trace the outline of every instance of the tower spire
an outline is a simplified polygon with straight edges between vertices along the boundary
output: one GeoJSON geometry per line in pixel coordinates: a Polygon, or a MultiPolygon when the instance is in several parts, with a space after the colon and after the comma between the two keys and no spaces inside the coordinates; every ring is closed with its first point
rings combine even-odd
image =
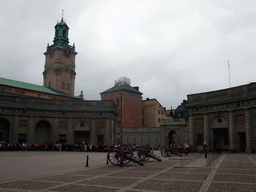
{"type": "Polygon", "coordinates": [[[64,10],[62,10],[62,18],[61,18],[63,21],[64,10]]]}

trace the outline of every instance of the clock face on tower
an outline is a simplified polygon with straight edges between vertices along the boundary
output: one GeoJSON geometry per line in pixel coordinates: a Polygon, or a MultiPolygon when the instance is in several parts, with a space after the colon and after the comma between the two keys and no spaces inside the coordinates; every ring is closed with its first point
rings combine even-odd
{"type": "Polygon", "coordinates": [[[63,52],[64,56],[66,57],[70,57],[71,53],[70,49],[65,49],[63,52]]]}

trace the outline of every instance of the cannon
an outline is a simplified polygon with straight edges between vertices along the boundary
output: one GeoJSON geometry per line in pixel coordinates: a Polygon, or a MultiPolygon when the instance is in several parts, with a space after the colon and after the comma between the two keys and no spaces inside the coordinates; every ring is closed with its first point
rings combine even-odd
{"type": "Polygon", "coordinates": [[[160,157],[157,156],[153,154],[152,150],[151,149],[137,148],[133,150],[137,152],[135,153],[137,157],[140,161],[146,161],[150,159],[150,158],[154,159],[158,161],[161,161],[160,157]]]}
{"type": "Polygon", "coordinates": [[[122,149],[122,150],[119,148],[105,148],[106,151],[108,151],[108,161],[112,164],[116,166],[121,166],[123,164],[128,164],[129,162],[133,162],[140,165],[141,166],[145,165],[137,159],[135,158],[137,157],[133,156],[133,151],[129,150],[122,149]]]}
{"type": "Polygon", "coordinates": [[[161,155],[165,157],[169,157],[175,155],[181,156],[183,153],[186,154],[187,154],[187,150],[183,148],[180,146],[165,146],[161,148],[161,155]]]}

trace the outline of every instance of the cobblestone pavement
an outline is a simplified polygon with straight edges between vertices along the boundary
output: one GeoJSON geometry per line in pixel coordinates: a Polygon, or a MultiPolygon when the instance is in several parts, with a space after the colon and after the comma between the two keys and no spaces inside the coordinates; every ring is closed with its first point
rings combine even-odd
{"type": "Polygon", "coordinates": [[[180,157],[161,157],[161,163],[152,159],[144,163],[144,166],[140,166],[132,162],[122,167],[114,166],[110,164],[106,164],[106,153],[60,152],[0,152],[0,191],[75,191],[100,191],[115,191],[119,192],[123,191],[130,192],[134,191],[141,192],[150,191],[154,192],[161,191],[198,191],[202,192],[223,191],[256,191],[256,154],[222,154],[214,161],[206,167],[205,158],[199,158],[180,167],[180,157]],[[85,160],[88,154],[89,160],[89,167],[86,167],[85,160]]]}

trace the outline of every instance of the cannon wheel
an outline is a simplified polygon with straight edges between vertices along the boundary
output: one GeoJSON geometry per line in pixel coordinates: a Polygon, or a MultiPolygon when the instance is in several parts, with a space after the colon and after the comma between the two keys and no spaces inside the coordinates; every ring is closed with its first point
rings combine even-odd
{"type": "Polygon", "coordinates": [[[120,164],[120,154],[118,152],[114,151],[110,152],[109,151],[109,155],[108,159],[109,157],[109,162],[114,165],[117,166],[121,165],[120,164]]]}
{"type": "MultiPolygon", "coordinates": [[[[119,151],[111,151],[113,152],[109,152],[109,159],[110,163],[116,166],[119,166],[120,165],[121,157],[121,152],[119,151]]],[[[130,162],[130,160],[125,158],[125,157],[124,155],[123,164],[126,164],[130,162]]],[[[125,155],[132,156],[132,154],[131,154],[127,154],[125,155]]]]}

